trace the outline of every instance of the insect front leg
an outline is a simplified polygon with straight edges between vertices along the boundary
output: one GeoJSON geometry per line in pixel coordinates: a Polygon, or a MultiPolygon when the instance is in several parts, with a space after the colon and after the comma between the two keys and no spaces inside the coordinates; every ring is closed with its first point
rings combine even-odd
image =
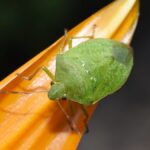
{"type": "MultiPolygon", "coordinates": [[[[17,73],[17,76],[22,79],[25,80],[30,80],[41,70],[43,70],[52,80],[53,83],[55,81],[55,77],[49,69],[48,71],[48,68],[44,66],[43,66],[41,67],[40,67],[34,72],[30,75],[28,76],[24,76],[19,73],[17,73]]],[[[35,93],[48,92],[48,90],[38,91],[12,91],[4,90],[0,90],[0,94],[30,94],[35,93]]]]}
{"type": "Polygon", "coordinates": [[[16,75],[22,79],[26,80],[30,80],[41,70],[43,70],[53,81],[55,78],[51,71],[50,70],[49,71],[47,67],[43,66],[42,66],[40,67],[36,70],[35,69],[35,73],[34,71],[31,75],[27,76],[24,76],[19,73],[16,73],[16,75]]]}

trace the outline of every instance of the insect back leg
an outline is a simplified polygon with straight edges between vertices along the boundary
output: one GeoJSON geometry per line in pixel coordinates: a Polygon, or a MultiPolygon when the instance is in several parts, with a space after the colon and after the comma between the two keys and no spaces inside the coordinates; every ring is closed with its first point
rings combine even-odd
{"type": "Polygon", "coordinates": [[[86,39],[84,38],[90,39],[94,39],[95,31],[96,25],[93,25],[92,30],[92,34],[88,36],[84,36],[74,37],[70,37],[69,39],[68,46],[69,44],[69,49],[73,47],[72,44],[73,46],[73,40],[76,39],[86,39]]]}
{"type": "Polygon", "coordinates": [[[68,100],[67,99],[68,104],[71,114],[72,117],[75,113],[72,103],[72,101],[68,100]]]}
{"type": "MultiPolygon", "coordinates": [[[[87,123],[89,116],[88,112],[84,105],[80,104],[79,105],[83,113],[85,118],[84,119],[84,125],[86,130],[85,130],[87,134],[89,131],[88,124],[87,123]]],[[[75,109],[74,111],[73,105],[71,100],[63,99],[66,100],[67,100],[67,104],[70,110],[71,114],[72,117],[75,113],[75,109]]]]}
{"type": "Polygon", "coordinates": [[[68,34],[67,29],[64,30],[64,34],[63,41],[61,43],[60,48],[58,53],[60,54],[64,52],[64,50],[65,44],[68,38],[68,34]]]}
{"type": "Polygon", "coordinates": [[[89,116],[88,112],[84,105],[82,104],[80,104],[80,107],[85,117],[84,122],[85,127],[86,131],[87,134],[89,132],[89,128],[87,123],[89,116]]]}
{"type": "Polygon", "coordinates": [[[68,123],[71,129],[72,130],[78,133],[79,135],[80,133],[80,132],[77,127],[71,119],[71,118],[61,104],[61,101],[60,103],[61,100],[57,100],[57,102],[56,100],[57,104],[65,116],[68,123]]]}

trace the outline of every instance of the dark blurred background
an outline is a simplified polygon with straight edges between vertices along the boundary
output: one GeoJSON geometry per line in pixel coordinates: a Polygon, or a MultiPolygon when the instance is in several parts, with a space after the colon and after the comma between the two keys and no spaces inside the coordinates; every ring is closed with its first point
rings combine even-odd
{"type": "MultiPolygon", "coordinates": [[[[85,134],[79,146],[78,150],[150,150],[150,98],[148,90],[150,82],[150,72],[149,68],[150,58],[150,41],[149,43],[150,36],[149,32],[150,24],[149,16],[150,12],[149,5],[149,1],[141,1],[141,11],[140,20],[132,43],[135,53],[135,64],[131,75],[126,85],[118,92],[102,100],[98,107],[89,124],[90,132],[89,134],[85,134]]],[[[76,0],[72,1],[68,0],[43,0],[41,1],[37,0],[23,1],[17,0],[9,1],[0,0],[0,80],[16,69],[60,37],[63,33],[64,27],[69,29],[75,26],[94,12],[112,1],[113,0],[76,0]]]]}

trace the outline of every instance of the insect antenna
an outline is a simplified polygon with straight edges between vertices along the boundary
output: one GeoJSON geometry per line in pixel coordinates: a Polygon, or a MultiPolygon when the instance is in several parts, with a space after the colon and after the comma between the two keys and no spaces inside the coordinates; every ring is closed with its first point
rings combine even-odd
{"type": "Polygon", "coordinates": [[[27,94],[40,93],[47,93],[48,91],[48,90],[34,91],[10,91],[4,90],[0,90],[0,94],[27,94]]]}
{"type": "MultiPolygon", "coordinates": [[[[37,93],[47,93],[48,91],[49,90],[45,90],[33,91],[35,90],[31,91],[15,91],[11,90],[13,91],[4,90],[0,90],[0,95],[12,94],[16,94],[14,95],[18,94],[22,94],[25,95],[23,94],[27,95],[37,93]]],[[[20,112],[10,110],[5,108],[3,108],[0,104],[0,111],[6,113],[13,115],[25,116],[28,115],[39,115],[39,113],[35,112],[27,112],[29,111],[25,112],[27,111],[23,112],[18,111],[20,112]]],[[[41,117],[46,118],[49,116],[44,114],[41,115],[40,113],[41,117]]]]}

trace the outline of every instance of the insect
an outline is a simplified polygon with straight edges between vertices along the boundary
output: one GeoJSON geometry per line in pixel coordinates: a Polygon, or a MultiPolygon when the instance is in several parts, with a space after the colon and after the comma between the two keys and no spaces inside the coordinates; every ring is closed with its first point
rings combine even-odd
{"type": "Polygon", "coordinates": [[[83,43],[71,49],[63,54],[57,55],[56,60],[56,67],[55,78],[53,84],[48,93],[48,97],[53,100],[60,99],[64,98],[69,99],[78,103],[88,105],[93,104],[99,101],[106,96],[116,91],[124,84],[128,77],[130,73],[133,63],[133,57],[131,48],[124,44],[114,41],[106,39],[94,39],[83,43]]]}
{"type": "MultiPolygon", "coordinates": [[[[89,105],[94,104],[102,99],[107,96],[115,92],[123,86],[127,79],[131,71],[133,64],[133,55],[132,48],[125,44],[113,40],[107,39],[97,38],[95,39],[91,39],[80,44],[74,47],[69,43],[70,47],[68,51],[57,55],[56,58],[56,70],[54,75],[45,67],[41,67],[49,76],[52,80],[51,84],[51,88],[49,89],[48,94],[49,99],[57,101],[59,106],[64,113],[69,123],[74,130],[74,128],[69,117],[60,104],[58,100],[65,99],[79,103],[83,107],[81,107],[85,115],[88,116],[88,114],[83,105],[89,105]]],[[[19,74],[17,75],[21,77],[26,78],[19,74]]],[[[70,42],[72,43],[72,38],[70,42]]]]}

